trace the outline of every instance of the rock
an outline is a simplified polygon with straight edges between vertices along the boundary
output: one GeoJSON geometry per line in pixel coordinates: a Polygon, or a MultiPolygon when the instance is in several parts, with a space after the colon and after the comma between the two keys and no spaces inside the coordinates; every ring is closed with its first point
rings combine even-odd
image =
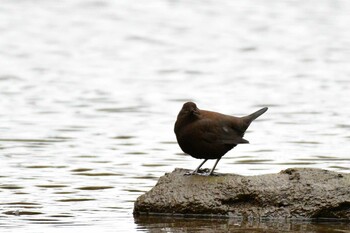
{"type": "Polygon", "coordinates": [[[248,219],[300,219],[323,218],[334,218],[350,221],[350,174],[310,168],[290,168],[275,174],[270,174],[254,176],[244,176],[233,174],[219,174],[210,177],[198,175],[183,176],[189,170],[181,169],[175,169],[172,173],[168,173],[161,177],[156,185],[148,192],[137,198],[134,207],[134,215],[149,215],[154,214],[220,216],[248,219]]]}

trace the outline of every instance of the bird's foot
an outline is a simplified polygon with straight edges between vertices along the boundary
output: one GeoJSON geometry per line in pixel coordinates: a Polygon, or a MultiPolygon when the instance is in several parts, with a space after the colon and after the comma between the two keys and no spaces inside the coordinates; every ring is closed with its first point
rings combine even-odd
{"type": "Polygon", "coordinates": [[[219,175],[213,172],[207,171],[209,172],[202,173],[198,175],[205,176],[219,176],[219,175]]]}
{"type": "Polygon", "coordinates": [[[197,172],[197,174],[201,174],[199,175],[205,174],[211,171],[209,170],[211,169],[205,168],[203,169],[199,169],[197,172]]]}
{"type": "Polygon", "coordinates": [[[195,174],[193,170],[192,172],[187,172],[183,175],[185,176],[189,176],[197,174],[196,173],[195,174]]]}
{"type": "Polygon", "coordinates": [[[207,168],[203,169],[195,170],[194,171],[188,172],[185,173],[184,176],[199,175],[204,176],[208,176],[210,174],[210,170],[207,168]]]}

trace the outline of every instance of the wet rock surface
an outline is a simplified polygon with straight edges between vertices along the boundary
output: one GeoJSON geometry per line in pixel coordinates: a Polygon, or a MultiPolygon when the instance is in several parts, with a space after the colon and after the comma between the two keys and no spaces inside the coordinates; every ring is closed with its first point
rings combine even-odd
{"type": "Polygon", "coordinates": [[[193,215],[235,217],[246,219],[309,219],[332,218],[350,221],[350,174],[310,168],[290,168],[275,174],[270,174],[254,176],[244,176],[233,174],[218,174],[210,177],[200,175],[184,176],[189,170],[183,169],[175,169],[172,173],[168,173],[161,177],[156,185],[148,192],[137,198],[134,208],[134,215],[162,214],[179,215],[193,215]]]}

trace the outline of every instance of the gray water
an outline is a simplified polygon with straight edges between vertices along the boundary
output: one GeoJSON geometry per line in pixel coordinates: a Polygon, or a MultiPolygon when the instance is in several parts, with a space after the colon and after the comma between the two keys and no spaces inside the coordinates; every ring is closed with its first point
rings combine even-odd
{"type": "Polygon", "coordinates": [[[220,161],[216,172],[232,172],[244,175],[254,175],[277,172],[288,167],[310,167],[327,169],[339,172],[350,172],[350,62],[350,2],[346,0],[290,1],[256,0],[235,1],[229,0],[172,0],[138,1],[134,0],[94,1],[72,0],[53,1],[47,0],[0,0],[0,7],[0,209],[0,232],[32,232],[92,230],[107,232],[210,232],[214,229],[259,232],[314,232],[349,231],[350,225],[343,223],[244,223],[229,220],[214,220],[163,218],[132,218],[133,200],[153,186],[161,175],[178,167],[193,169],[201,162],[183,154],[176,142],[172,126],[184,101],[193,100],[201,108],[240,116],[251,113],[263,106],[269,106],[269,111],[251,125],[245,136],[252,144],[237,146],[220,161]]]}

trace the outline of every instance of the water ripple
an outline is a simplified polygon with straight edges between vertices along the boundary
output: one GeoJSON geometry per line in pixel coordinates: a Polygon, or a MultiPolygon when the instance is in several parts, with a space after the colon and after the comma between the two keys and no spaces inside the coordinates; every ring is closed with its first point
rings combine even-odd
{"type": "MultiPolygon", "coordinates": [[[[44,226],[78,230],[92,230],[107,232],[182,232],[209,232],[215,229],[233,229],[238,231],[275,232],[325,232],[346,231],[346,226],[328,224],[334,227],[288,223],[273,225],[266,223],[252,224],[226,220],[163,218],[132,218],[133,200],[155,185],[159,177],[178,167],[193,169],[201,162],[183,153],[177,144],[173,129],[178,112],[184,102],[193,101],[201,108],[240,116],[267,105],[269,109],[265,116],[252,124],[245,136],[250,141],[250,145],[239,145],[225,155],[218,165],[218,172],[254,175],[276,172],[289,167],[314,167],[350,173],[349,95],[350,81],[348,39],[350,35],[348,28],[350,5],[346,0],[333,1],[321,0],[316,3],[308,1],[279,1],[267,0],[262,3],[256,0],[236,1],[166,1],[156,0],[148,4],[137,1],[93,1],[71,0],[55,4],[51,1],[0,1],[0,61],[0,121],[1,181],[0,188],[1,212],[0,225],[3,232],[19,231],[36,233],[39,224],[46,233],[44,226]]],[[[206,166],[211,168],[214,161],[207,161],[206,166]]]]}

